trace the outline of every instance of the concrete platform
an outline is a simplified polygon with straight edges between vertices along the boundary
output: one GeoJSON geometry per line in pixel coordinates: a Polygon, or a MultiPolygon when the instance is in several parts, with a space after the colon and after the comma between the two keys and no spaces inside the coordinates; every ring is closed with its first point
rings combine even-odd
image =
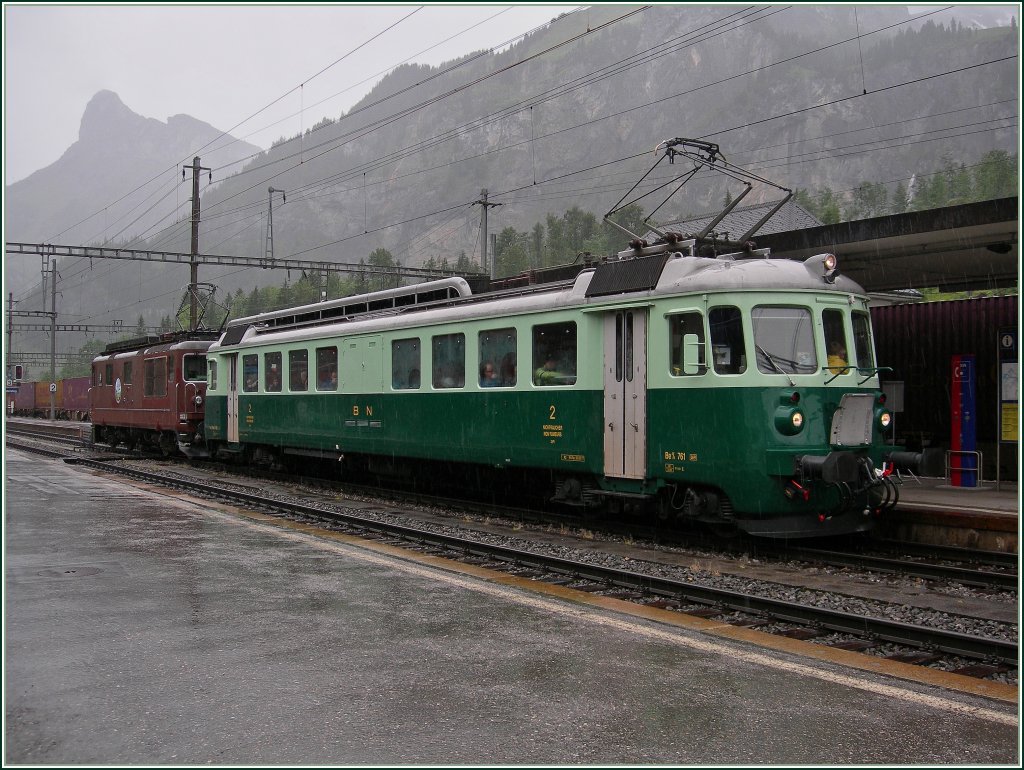
{"type": "Polygon", "coordinates": [[[66,465],[11,450],[6,453],[5,692],[6,721],[5,764],[862,764],[1013,764],[1019,757],[1017,703],[934,687],[826,662],[614,611],[614,601],[592,606],[576,602],[565,588],[530,591],[527,581],[481,579],[434,557],[409,557],[299,525],[283,526],[261,517],[127,486],[66,465]]]}
{"type": "Polygon", "coordinates": [[[983,482],[979,487],[952,487],[946,479],[906,478],[900,489],[900,500],[896,508],[881,520],[876,531],[880,536],[934,544],[975,548],[1006,553],[1019,553],[1020,501],[1019,487],[1016,483],[1002,482],[998,491],[994,482],[983,482]]]}

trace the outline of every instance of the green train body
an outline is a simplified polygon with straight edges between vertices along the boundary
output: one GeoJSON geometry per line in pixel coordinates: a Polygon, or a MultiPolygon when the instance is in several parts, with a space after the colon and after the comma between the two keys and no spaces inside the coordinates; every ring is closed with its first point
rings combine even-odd
{"type": "Polygon", "coordinates": [[[883,471],[889,414],[883,403],[873,351],[867,297],[859,286],[835,272],[834,257],[823,255],[804,261],[692,257],[692,242],[627,252],[562,284],[473,296],[462,279],[451,279],[238,319],[208,351],[205,437],[210,454],[236,453],[255,463],[307,457],[356,462],[411,475],[450,468],[512,474],[567,505],[646,510],[654,515],[733,525],[756,534],[784,538],[866,530],[895,497],[895,487],[883,471]]]}

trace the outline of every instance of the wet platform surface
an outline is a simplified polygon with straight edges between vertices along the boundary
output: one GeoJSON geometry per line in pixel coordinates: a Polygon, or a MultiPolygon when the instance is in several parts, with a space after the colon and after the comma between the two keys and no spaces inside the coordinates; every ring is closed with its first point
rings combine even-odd
{"type": "Polygon", "coordinates": [[[9,450],[5,457],[6,764],[791,764],[1013,764],[1019,757],[1016,704],[940,690],[616,614],[376,553],[342,541],[235,515],[229,511],[122,485],[64,464],[9,450]]]}

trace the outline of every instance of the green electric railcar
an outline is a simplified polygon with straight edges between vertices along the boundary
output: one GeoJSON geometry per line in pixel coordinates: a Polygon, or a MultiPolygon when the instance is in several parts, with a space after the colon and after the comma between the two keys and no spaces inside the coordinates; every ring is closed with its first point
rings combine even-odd
{"type": "Polygon", "coordinates": [[[781,538],[865,531],[896,498],[883,438],[892,420],[880,389],[866,294],[856,283],[838,274],[833,255],[819,255],[802,262],[745,255],[697,257],[693,241],[626,251],[567,282],[477,295],[458,277],[237,319],[209,350],[205,434],[209,453],[238,455],[258,464],[312,456],[407,475],[451,472],[474,478],[508,477],[533,486],[546,485],[552,498],[564,503],[731,525],[755,534],[781,538]]]}

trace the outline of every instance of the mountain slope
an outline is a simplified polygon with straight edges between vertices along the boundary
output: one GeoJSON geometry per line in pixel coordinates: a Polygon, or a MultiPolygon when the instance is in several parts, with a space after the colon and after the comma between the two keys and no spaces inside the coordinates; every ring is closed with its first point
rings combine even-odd
{"type": "MultiPolygon", "coordinates": [[[[181,181],[179,165],[200,153],[204,167],[232,164],[257,152],[261,148],[231,138],[212,126],[187,115],[174,115],[165,122],[133,113],[112,91],[99,91],[90,101],[83,115],[78,139],[56,162],[5,188],[5,228],[8,242],[48,242],[77,245],[123,240],[165,220],[178,210],[187,212],[190,184],[176,186],[168,180],[181,181]]],[[[34,284],[38,279],[38,260],[32,257],[10,256],[5,267],[8,287],[18,295],[28,281],[34,284]]]]}

